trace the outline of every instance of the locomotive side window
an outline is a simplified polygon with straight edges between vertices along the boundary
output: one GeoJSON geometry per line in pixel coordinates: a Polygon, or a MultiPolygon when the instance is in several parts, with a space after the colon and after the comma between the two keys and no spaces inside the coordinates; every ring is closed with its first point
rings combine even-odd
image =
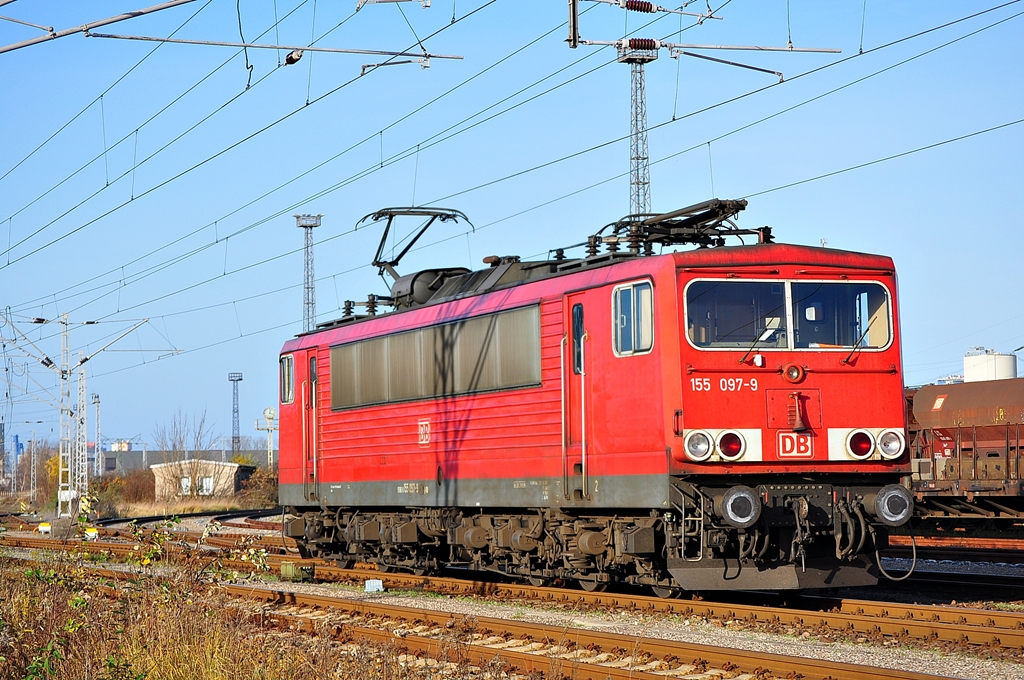
{"type": "Polygon", "coordinates": [[[883,287],[877,284],[864,282],[792,282],[792,291],[794,314],[794,340],[796,348],[818,349],[863,347],[876,349],[887,346],[891,337],[888,295],[883,287]]]}
{"type": "Polygon", "coordinates": [[[613,292],[613,331],[616,356],[626,356],[649,352],[653,343],[653,303],[652,286],[648,281],[615,288],[613,292]]]}
{"type": "Polygon", "coordinates": [[[711,281],[695,281],[686,290],[687,333],[692,343],[699,347],[746,349],[787,347],[785,282],[711,281]]]}
{"type": "Polygon", "coordinates": [[[331,406],[337,409],[418,399],[451,396],[540,384],[540,307],[534,306],[351,343],[331,348],[331,406]]]}
{"type": "Polygon", "coordinates": [[[583,304],[575,304],[572,308],[572,332],[573,354],[573,370],[576,375],[582,374],[582,362],[583,358],[582,347],[584,328],[583,304]]]}
{"type": "Polygon", "coordinates": [[[294,360],[292,355],[286,355],[281,357],[280,362],[280,403],[285,404],[292,403],[294,399],[294,360]]]}

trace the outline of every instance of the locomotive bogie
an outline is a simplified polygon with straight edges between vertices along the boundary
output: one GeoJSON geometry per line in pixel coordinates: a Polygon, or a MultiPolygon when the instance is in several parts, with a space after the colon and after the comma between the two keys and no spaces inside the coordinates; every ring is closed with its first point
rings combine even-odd
{"type": "Polygon", "coordinates": [[[287,524],[286,533],[301,541],[305,555],[351,562],[376,563],[383,571],[402,569],[418,573],[434,572],[444,566],[494,572],[535,582],[576,581],[586,586],[624,583],[679,590],[722,589],[723,567],[731,586],[749,588],[800,588],[866,584],[878,577],[859,552],[868,541],[885,547],[887,498],[898,497],[893,507],[908,514],[913,504],[903,487],[836,487],[821,484],[787,483],[757,486],[720,486],[721,480],[706,486],[679,481],[673,485],[674,512],[574,514],[548,508],[529,508],[518,514],[488,508],[459,511],[431,508],[341,510],[335,513],[291,508],[303,520],[287,524]]]}

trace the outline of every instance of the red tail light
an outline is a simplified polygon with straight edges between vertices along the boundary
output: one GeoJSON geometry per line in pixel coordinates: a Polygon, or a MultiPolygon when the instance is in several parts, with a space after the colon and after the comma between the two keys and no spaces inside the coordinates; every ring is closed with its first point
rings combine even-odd
{"type": "Polygon", "coordinates": [[[849,447],[854,456],[860,458],[867,457],[872,451],[874,444],[870,435],[864,432],[856,432],[849,438],[849,447]]]}
{"type": "Polygon", "coordinates": [[[743,447],[743,443],[738,434],[729,432],[721,436],[719,443],[719,448],[722,456],[728,459],[735,459],[742,453],[743,447]]]}

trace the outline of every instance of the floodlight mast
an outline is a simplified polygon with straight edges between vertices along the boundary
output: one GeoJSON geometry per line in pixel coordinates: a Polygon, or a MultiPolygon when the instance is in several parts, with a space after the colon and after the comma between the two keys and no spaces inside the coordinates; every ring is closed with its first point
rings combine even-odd
{"type": "Polygon", "coordinates": [[[241,372],[233,372],[228,374],[228,380],[232,383],[233,391],[232,433],[232,453],[233,457],[238,456],[241,448],[239,422],[239,411],[238,384],[243,378],[241,372]]]}
{"type": "Polygon", "coordinates": [[[304,289],[303,312],[303,332],[311,332],[316,326],[315,295],[314,254],[312,229],[321,226],[322,214],[295,214],[296,226],[304,229],[304,289]]]}

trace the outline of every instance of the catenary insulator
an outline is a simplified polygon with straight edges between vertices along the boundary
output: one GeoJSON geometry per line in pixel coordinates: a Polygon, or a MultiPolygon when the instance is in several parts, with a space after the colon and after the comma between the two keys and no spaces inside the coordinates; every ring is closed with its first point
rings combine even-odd
{"type": "Polygon", "coordinates": [[[648,38],[630,38],[628,42],[629,48],[633,50],[656,50],[658,47],[657,40],[648,38]]]}
{"type": "Polygon", "coordinates": [[[643,0],[627,0],[624,8],[628,10],[647,13],[651,13],[655,12],[655,6],[652,2],[648,2],[643,0]]]}

